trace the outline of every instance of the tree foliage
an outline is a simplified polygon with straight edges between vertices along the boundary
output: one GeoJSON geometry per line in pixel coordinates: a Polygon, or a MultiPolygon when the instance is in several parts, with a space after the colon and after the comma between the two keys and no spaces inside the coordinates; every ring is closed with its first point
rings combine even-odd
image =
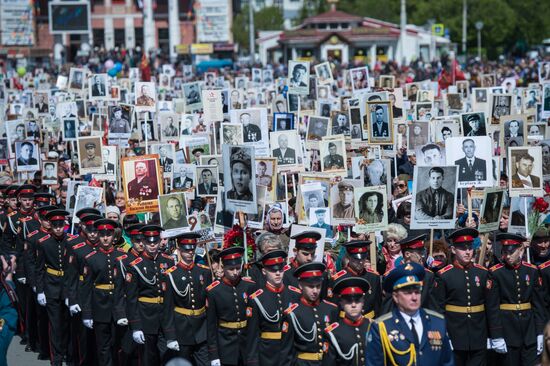
{"type": "MultiPolygon", "coordinates": [[[[257,38],[258,30],[279,30],[283,29],[283,24],[284,20],[281,9],[277,7],[266,7],[254,13],[255,38],[257,38]]],[[[248,5],[242,8],[241,12],[234,17],[233,22],[233,28],[234,42],[239,44],[241,48],[249,50],[249,12],[248,5]]]]}

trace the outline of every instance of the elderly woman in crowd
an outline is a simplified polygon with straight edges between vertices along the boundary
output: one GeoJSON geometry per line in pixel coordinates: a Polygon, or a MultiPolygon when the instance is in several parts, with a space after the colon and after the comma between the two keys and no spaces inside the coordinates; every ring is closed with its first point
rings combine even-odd
{"type": "Polygon", "coordinates": [[[407,231],[402,225],[393,223],[389,224],[387,230],[385,234],[385,240],[382,249],[382,253],[384,257],[385,263],[385,267],[383,273],[387,272],[395,267],[395,261],[402,257],[401,248],[399,242],[407,237],[407,231]]]}

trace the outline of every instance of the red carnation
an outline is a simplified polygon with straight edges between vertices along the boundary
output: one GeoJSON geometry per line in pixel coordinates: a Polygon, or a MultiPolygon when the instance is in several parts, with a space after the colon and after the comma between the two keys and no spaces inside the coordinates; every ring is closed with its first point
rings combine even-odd
{"type": "Polygon", "coordinates": [[[540,197],[538,198],[537,198],[533,204],[533,209],[537,211],[537,212],[544,213],[548,209],[549,205],[550,204],[543,199],[545,198],[540,197]]]}

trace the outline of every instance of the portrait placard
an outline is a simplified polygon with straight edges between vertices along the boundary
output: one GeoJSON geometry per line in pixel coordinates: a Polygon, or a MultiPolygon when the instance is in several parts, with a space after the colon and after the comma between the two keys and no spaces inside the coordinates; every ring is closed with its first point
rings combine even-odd
{"type": "Polygon", "coordinates": [[[58,162],[56,161],[43,161],[42,164],[42,184],[49,185],[51,185],[58,184],[58,180],[57,173],[58,162]]]}
{"type": "Polygon", "coordinates": [[[530,195],[538,197],[543,195],[542,163],[542,146],[532,146],[530,147],[508,147],[508,154],[509,192],[511,197],[525,196],[530,195]]]}
{"type": "Polygon", "coordinates": [[[445,143],[446,147],[446,157],[447,165],[456,165],[458,168],[458,188],[468,188],[473,186],[477,188],[493,186],[492,161],[492,146],[490,137],[486,136],[478,137],[455,137],[447,139],[445,143]]]}
{"type": "Polygon", "coordinates": [[[102,138],[99,136],[94,136],[90,137],[86,137],[78,138],[77,142],[80,172],[82,174],[90,174],[88,173],[99,174],[104,173],[104,169],[102,155],[102,138]]]}
{"type": "Polygon", "coordinates": [[[256,176],[252,172],[252,167],[256,167],[255,158],[255,152],[253,147],[246,146],[222,145],[223,156],[227,157],[224,161],[224,171],[225,209],[230,212],[234,213],[240,211],[244,213],[253,214],[257,214],[256,195],[256,176]]]}
{"type": "Polygon", "coordinates": [[[275,202],[276,198],[275,195],[275,191],[277,176],[277,158],[256,158],[256,182],[258,186],[263,186],[267,187],[267,193],[266,198],[267,202],[275,202]]]}
{"type": "Polygon", "coordinates": [[[197,195],[200,197],[216,197],[218,193],[219,180],[218,167],[216,166],[197,166],[195,176],[197,181],[195,185],[197,189],[197,195]]]}
{"type": "Polygon", "coordinates": [[[99,180],[116,181],[118,174],[118,161],[117,146],[102,146],[101,151],[102,151],[103,165],[103,174],[96,174],[94,177],[99,180]]]}
{"type": "Polygon", "coordinates": [[[364,129],[368,132],[368,141],[372,144],[378,144],[389,145],[393,144],[393,115],[391,107],[391,102],[385,102],[382,101],[378,102],[367,102],[367,125],[364,129]]]}
{"type": "Polygon", "coordinates": [[[156,112],[156,102],[157,96],[156,92],[155,83],[151,82],[137,82],[135,86],[135,107],[136,111],[143,111],[156,112]]]}
{"type": "Polygon", "coordinates": [[[158,208],[160,215],[161,226],[162,226],[164,230],[163,237],[173,237],[185,232],[188,227],[188,222],[186,216],[187,211],[185,194],[182,192],[176,192],[178,193],[173,193],[161,195],[158,198],[158,208]]]}
{"type": "Polygon", "coordinates": [[[387,190],[387,186],[374,186],[370,187],[359,187],[354,190],[354,201],[357,223],[354,229],[355,232],[360,233],[367,233],[382,230],[386,230],[388,225],[387,200],[386,194],[387,190]]]}
{"type": "Polygon", "coordinates": [[[39,171],[40,167],[39,146],[35,141],[16,141],[15,144],[16,165],[18,173],[19,172],[39,171]]]}
{"type": "Polygon", "coordinates": [[[79,219],[75,214],[82,209],[87,208],[95,208],[102,212],[104,211],[103,188],[99,187],[88,186],[84,184],[79,185],[76,194],[76,198],[74,208],[74,212],[72,220],[73,223],[80,223],[79,219]]]}
{"type": "Polygon", "coordinates": [[[288,67],[289,72],[288,75],[288,92],[294,94],[302,94],[306,95],[309,94],[309,77],[310,63],[305,61],[298,61],[290,60],[288,67]]]}
{"type": "Polygon", "coordinates": [[[287,170],[301,165],[302,163],[300,140],[296,130],[290,130],[288,131],[281,131],[271,132],[270,136],[272,156],[277,159],[277,163],[279,170],[287,170]]]}
{"type": "Polygon", "coordinates": [[[330,204],[333,221],[332,225],[345,224],[356,224],[356,214],[354,202],[354,190],[364,186],[363,181],[356,179],[344,179],[337,183],[331,184],[330,189],[330,204]]]}
{"type": "Polygon", "coordinates": [[[125,194],[127,213],[132,214],[147,212],[158,212],[158,197],[163,188],[163,183],[159,160],[159,156],[155,154],[127,157],[122,159],[122,169],[123,186],[125,194]]]}
{"type": "Polygon", "coordinates": [[[499,229],[504,200],[505,190],[501,188],[486,188],[484,191],[483,203],[480,218],[479,231],[483,233],[494,231],[499,229]]]}

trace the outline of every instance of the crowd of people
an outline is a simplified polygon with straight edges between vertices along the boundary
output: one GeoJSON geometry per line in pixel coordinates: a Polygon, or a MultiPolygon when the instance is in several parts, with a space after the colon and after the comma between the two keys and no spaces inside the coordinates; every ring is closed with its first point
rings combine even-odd
{"type": "Polygon", "coordinates": [[[0,365],[5,364],[7,348],[15,335],[26,350],[55,365],[326,365],[550,365],[550,218],[546,220],[550,199],[550,61],[521,59],[486,62],[471,60],[461,66],[449,56],[430,63],[377,63],[373,69],[360,65],[294,60],[287,65],[252,65],[196,73],[192,65],[167,63],[161,56],[151,60],[133,49],[98,53],[55,70],[15,68],[3,70],[0,86],[0,213],[2,273],[0,291],[0,365]]]}

